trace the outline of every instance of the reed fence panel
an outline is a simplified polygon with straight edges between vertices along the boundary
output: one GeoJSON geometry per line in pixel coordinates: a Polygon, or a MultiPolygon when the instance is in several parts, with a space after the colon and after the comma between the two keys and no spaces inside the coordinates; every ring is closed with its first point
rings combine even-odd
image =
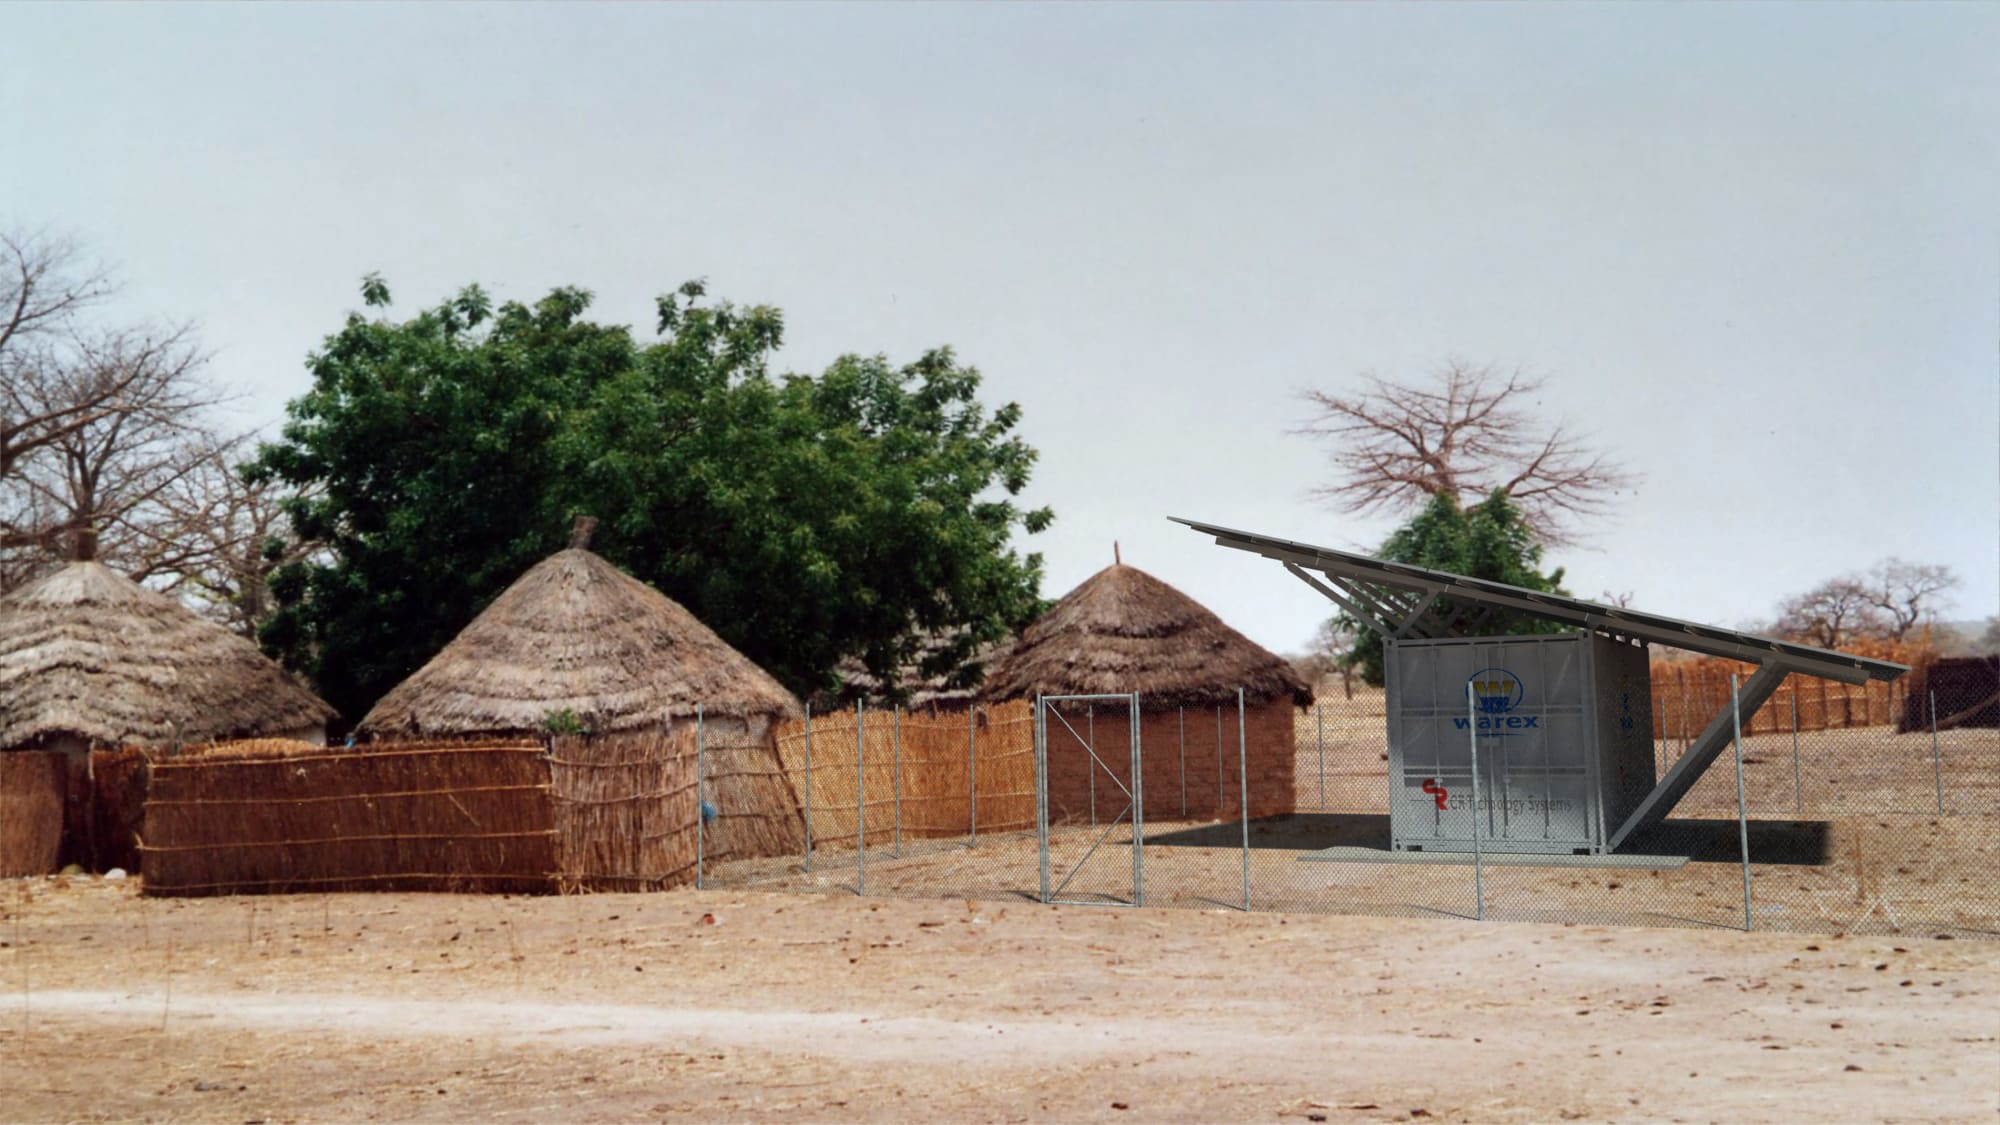
{"type": "Polygon", "coordinates": [[[364,748],[315,748],[293,753],[255,744],[237,751],[224,746],[153,760],[141,850],[147,895],[190,895],[375,890],[468,890],[523,893],[548,890],[557,865],[554,807],[544,745],[538,741],[375,744],[364,748]]]}
{"type": "MultiPolygon", "coordinates": [[[[1744,719],[1745,735],[1772,734],[1792,731],[1794,707],[1800,732],[1891,725],[1903,713],[1912,686],[1902,680],[1851,685],[1814,677],[1791,675],[1756,713],[1744,719]]],[[[1702,660],[1653,663],[1652,674],[1654,738],[1677,742],[1692,741],[1717,714],[1729,709],[1732,673],[1745,682],[1756,668],[1736,661],[1702,660]]]]}
{"type": "Polygon", "coordinates": [[[853,846],[864,831],[867,842],[889,841],[897,834],[917,838],[963,837],[978,832],[1005,832],[1032,828],[1035,823],[1035,774],[1031,703],[1012,702],[966,710],[865,710],[859,715],[852,709],[811,716],[809,729],[806,720],[781,723],[774,732],[783,770],[803,802],[809,772],[813,845],[853,846]]]}
{"type": "Polygon", "coordinates": [[[56,871],[63,838],[65,794],[68,770],[65,754],[34,751],[0,752],[0,877],[38,876],[56,871]]]}
{"type": "Polygon", "coordinates": [[[549,760],[556,838],[557,883],[562,891],[593,890],[628,891],[657,890],[693,881],[696,858],[695,752],[692,737],[652,731],[619,734],[558,736],[552,741],[549,760]]]}

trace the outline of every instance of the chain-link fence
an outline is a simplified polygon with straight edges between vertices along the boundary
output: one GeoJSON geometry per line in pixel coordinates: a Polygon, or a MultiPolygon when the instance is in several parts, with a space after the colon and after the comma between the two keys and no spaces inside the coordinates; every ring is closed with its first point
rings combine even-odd
{"type": "MultiPolygon", "coordinates": [[[[741,812],[712,806],[731,772],[776,770],[806,829],[795,854],[703,859],[703,884],[929,897],[1003,898],[1140,905],[1823,931],[1915,931],[2000,937],[2000,702],[1955,684],[1917,685],[1871,706],[1836,704],[1809,678],[1766,704],[1664,820],[1605,854],[1517,854],[1498,839],[1469,851],[1398,851],[1391,848],[1389,747],[1382,690],[1334,685],[1311,709],[1287,703],[1158,708],[1139,698],[1136,747],[1128,704],[1118,699],[1047,701],[1039,716],[1031,703],[930,712],[852,710],[778,728],[776,752],[749,746],[707,752],[701,771],[712,817],[741,812]]],[[[1671,769],[1708,719],[1690,702],[1654,708],[1655,774],[1671,769]]],[[[1508,817],[1536,815],[1535,799],[1497,791],[1459,800],[1501,836],[1508,817]]]]}

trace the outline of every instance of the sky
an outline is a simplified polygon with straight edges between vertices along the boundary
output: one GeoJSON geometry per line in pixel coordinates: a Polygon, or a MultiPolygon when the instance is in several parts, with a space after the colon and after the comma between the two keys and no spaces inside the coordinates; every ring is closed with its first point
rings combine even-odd
{"type": "Polygon", "coordinates": [[[1045,553],[1051,597],[1122,557],[1186,591],[1266,647],[1299,650],[1328,606],[1277,567],[1167,521],[1174,514],[1353,550],[1376,547],[1397,521],[1332,511],[1310,493],[1330,479],[1325,448],[1297,434],[1305,388],[1353,391],[1368,373],[1419,380],[1452,356],[1545,377],[1533,414],[1576,427],[1642,479],[1580,546],[1552,554],[1579,596],[1617,591],[1649,611],[1736,626],[1769,619],[1781,597],[1892,555],[1953,567],[1964,581],[1947,618],[1985,618],[2000,609],[2000,5],[1442,5],[11,5],[0,24],[0,223],[70,233],[125,281],[109,316],[195,321],[245,425],[274,425],[308,382],[304,358],[359,302],[359,277],[380,270],[406,316],[475,280],[505,300],[576,284],[596,293],[594,316],[651,330],[652,297],[699,276],[716,296],[785,310],[784,369],[810,371],[856,351],[906,361],[945,343],[982,371],[989,402],[1018,401],[1040,462],[1025,499],[1055,508],[1056,524],[1022,545],[1045,553]]]}

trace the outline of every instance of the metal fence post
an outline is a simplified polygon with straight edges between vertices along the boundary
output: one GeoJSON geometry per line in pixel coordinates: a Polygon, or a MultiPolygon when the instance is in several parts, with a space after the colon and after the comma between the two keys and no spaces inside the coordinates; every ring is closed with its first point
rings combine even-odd
{"type": "Polygon", "coordinates": [[[1180,799],[1182,819],[1186,820],[1188,815],[1186,773],[1185,716],[1185,708],[1182,704],[1178,709],[1178,733],[1180,780],[1180,799]]]}
{"type": "Polygon", "coordinates": [[[1468,680],[1466,687],[1468,710],[1468,726],[1471,762],[1472,800],[1472,824],[1475,864],[1476,919],[1483,920],[1484,915],[1482,835],[1480,821],[1480,774],[1478,760],[1478,713],[1474,685],[1468,680]]]}
{"type": "Polygon", "coordinates": [[[1324,741],[1324,703],[1316,701],[1315,708],[1317,732],[1319,783],[1319,811],[1326,812],[1326,797],[1325,748],[1324,741]]]}
{"type": "Polygon", "coordinates": [[[812,778],[813,774],[812,759],[812,748],[811,707],[809,701],[805,706],[805,798],[804,821],[805,855],[805,870],[810,874],[813,864],[812,833],[812,778]]]}
{"type": "Polygon", "coordinates": [[[856,776],[857,793],[856,814],[857,836],[857,895],[865,895],[866,856],[865,849],[865,781],[864,770],[865,758],[864,705],[858,698],[856,704],[856,776]]]}
{"type": "Polygon", "coordinates": [[[1133,859],[1134,905],[1144,907],[1143,831],[1144,815],[1143,767],[1141,739],[1141,717],[1137,692],[1129,700],[1128,727],[1132,782],[1131,791],[1133,819],[1134,852],[1133,859]]]}
{"type": "Polygon", "coordinates": [[[1244,691],[1240,686],[1237,692],[1239,731],[1239,787],[1240,815],[1242,838],[1243,908],[1247,913],[1251,908],[1250,887],[1250,862],[1248,834],[1247,789],[1247,748],[1245,732],[1244,691]]]}
{"type": "Polygon", "coordinates": [[[697,703],[697,753],[695,785],[697,832],[697,889],[704,889],[704,867],[706,804],[703,794],[702,781],[705,751],[704,738],[703,705],[697,703]]]}
{"type": "Polygon", "coordinates": [[[892,709],[892,783],[894,818],[893,825],[892,854],[900,857],[900,832],[901,818],[900,800],[901,796],[900,773],[900,706],[895,704],[892,709]]]}
{"type": "Polygon", "coordinates": [[[1936,807],[1938,815],[1944,814],[1940,753],[1935,689],[1929,691],[1929,704],[1934,773],[1934,784],[1936,792],[1936,807]]]}
{"type": "Polygon", "coordinates": [[[1752,889],[1748,857],[1747,818],[1742,748],[1742,735],[1738,675],[1731,673],[1732,710],[1738,805],[1739,837],[1744,903],[1744,927],[1747,933],[1753,929],[1752,889]]]}
{"type": "Polygon", "coordinates": [[[1048,823],[1049,804],[1047,778],[1045,709],[1041,697],[1038,693],[1035,703],[1033,730],[1037,795],[1037,819],[1040,902],[1047,904],[1050,898],[1050,857],[1048,823]]]}
{"type": "Polygon", "coordinates": [[[1796,684],[1794,684],[1790,704],[1791,729],[1794,764],[1795,818],[1803,820],[1802,781],[1798,721],[1796,684]]]}
{"type": "Polygon", "coordinates": [[[1223,745],[1222,741],[1223,727],[1222,705],[1218,703],[1216,709],[1216,754],[1217,776],[1217,802],[1215,808],[1215,820],[1222,821],[1224,776],[1223,771],[1223,745]]]}
{"type": "Polygon", "coordinates": [[[977,800],[976,781],[976,703],[968,707],[968,769],[969,801],[969,847],[976,847],[976,804],[977,800]]]}

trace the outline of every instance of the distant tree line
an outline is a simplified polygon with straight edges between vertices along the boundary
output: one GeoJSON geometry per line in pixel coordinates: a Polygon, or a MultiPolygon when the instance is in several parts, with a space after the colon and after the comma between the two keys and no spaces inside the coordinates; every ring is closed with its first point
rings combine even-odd
{"type": "Polygon", "coordinates": [[[196,606],[302,672],[350,721],[437,651],[526,568],[563,544],[573,515],[599,517],[595,549],[679,602],[800,694],[826,689],[840,660],[855,657],[894,694],[899,674],[970,678],[972,654],[1026,624],[1040,609],[1041,555],[1018,550],[1014,536],[1046,529],[1052,511],[1020,503],[1037,454],[1019,434],[1020,407],[982,403],[980,374],[942,346],[900,365],[880,355],[845,355],[815,374],[773,370],[784,327],[779,309],[709,300],[703,282],[689,282],[657,299],[652,336],[589,319],[590,292],[558,287],[534,303],[496,302],[477,284],[401,320],[385,316],[392,293],[379,275],[362,279],[361,302],[306,360],[313,386],[289,405],[281,434],[269,441],[229,429],[192,324],[106,324],[101,314],[116,285],[74,242],[42,231],[0,233],[0,593],[85,553],[196,606]]]}
{"type": "Polygon", "coordinates": [[[1948,566],[1919,564],[1892,557],[1879,562],[1867,572],[1838,576],[1781,602],[1772,629],[1779,634],[1824,648],[1838,648],[1864,638],[1906,643],[1937,624],[1939,613],[1961,581],[1948,566]]]}

